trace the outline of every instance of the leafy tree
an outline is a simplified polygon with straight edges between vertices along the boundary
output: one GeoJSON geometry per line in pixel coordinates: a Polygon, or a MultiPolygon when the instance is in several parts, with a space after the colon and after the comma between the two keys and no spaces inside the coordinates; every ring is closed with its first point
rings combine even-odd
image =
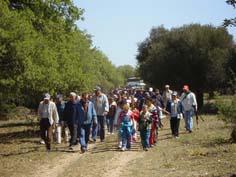
{"type": "MultiPolygon", "coordinates": [[[[223,24],[225,27],[230,26],[236,26],[236,18],[234,17],[235,18],[227,19],[224,20],[224,24],[223,24]]],[[[233,6],[235,9],[236,5],[236,0],[226,0],[226,3],[233,6]]]]}
{"type": "Polygon", "coordinates": [[[116,68],[102,52],[96,49],[92,48],[92,42],[89,34],[81,31],[75,24],[76,20],[82,20],[83,10],[74,6],[73,1],[69,0],[34,0],[30,1],[26,0],[4,0],[0,2],[0,67],[1,71],[0,76],[0,113],[5,112],[13,106],[21,105],[36,108],[41,98],[43,93],[48,92],[52,95],[59,93],[67,94],[72,91],[76,91],[80,93],[84,91],[91,91],[95,85],[99,85],[103,86],[104,90],[108,90],[119,85],[124,81],[123,77],[119,75],[116,68]]]}
{"type": "Polygon", "coordinates": [[[119,66],[117,69],[119,73],[123,76],[126,81],[128,78],[136,76],[136,72],[135,68],[130,65],[121,65],[123,66],[119,66]]]}
{"type": "Polygon", "coordinates": [[[230,56],[230,52],[233,46],[233,39],[223,27],[214,27],[210,25],[206,25],[202,26],[197,24],[191,24],[179,28],[175,28],[168,30],[162,26],[151,30],[150,35],[145,41],[140,44],[138,50],[139,52],[137,56],[139,72],[146,82],[157,87],[160,87],[167,83],[171,84],[173,88],[181,90],[183,84],[189,84],[191,89],[197,94],[200,107],[203,103],[203,92],[210,92],[220,87],[225,83],[226,77],[226,65],[227,61],[230,56]]]}

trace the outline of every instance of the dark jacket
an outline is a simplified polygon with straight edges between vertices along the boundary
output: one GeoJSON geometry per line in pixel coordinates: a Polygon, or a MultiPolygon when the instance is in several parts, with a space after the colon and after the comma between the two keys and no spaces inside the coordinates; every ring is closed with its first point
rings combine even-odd
{"type": "Polygon", "coordinates": [[[80,103],[80,102],[73,103],[70,101],[68,101],[65,106],[63,114],[63,121],[67,122],[66,123],[71,125],[72,124],[82,125],[84,116],[79,116],[84,113],[82,111],[82,107],[80,103]]]}

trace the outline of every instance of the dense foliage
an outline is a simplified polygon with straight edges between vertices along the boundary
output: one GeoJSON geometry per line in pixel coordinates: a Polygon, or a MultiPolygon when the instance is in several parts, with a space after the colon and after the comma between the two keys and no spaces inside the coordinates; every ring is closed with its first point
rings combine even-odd
{"type": "Polygon", "coordinates": [[[157,87],[161,87],[168,82],[173,88],[181,90],[182,85],[189,84],[192,90],[196,92],[200,105],[203,103],[203,92],[211,92],[224,86],[226,82],[229,59],[231,58],[234,46],[232,37],[224,27],[215,27],[208,25],[190,24],[178,28],[174,28],[170,30],[164,28],[163,26],[152,29],[148,38],[139,45],[137,59],[139,72],[146,82],[157,87]]]}
{"type": "Polygon", "coordinates": [[[36,107],[44,92],[48,92],[54,95],[58,93],[66,94],[71,91],[83,92],[84,91],[92,91],[95,85],[100,85],[106,90],[116,87],[124,82],[124,78],[119,74],[117,69],[108,59],[104,54],[95,47],[92,47],[92,42],[90,37],[87,33],[83,32],[76,26],[75,22],[82,19],[83,10],[74,6],[72,0],[30,0],[2,0],[0,3],[0,92],[0,112],[4,112],[15,105],[22,105],[30,107],[36,107]]]}
{"type": "Polygon", "coordinates": [[[234,126],[231,134],[231,138],[232,142],[236,143],[236,100],[235,98],[231,100],[225,100],[227,101],[221,100],[221,101],[217,103],[217,106],[220,112],[220,116],[226,123],[230,123],[234,126]]]}

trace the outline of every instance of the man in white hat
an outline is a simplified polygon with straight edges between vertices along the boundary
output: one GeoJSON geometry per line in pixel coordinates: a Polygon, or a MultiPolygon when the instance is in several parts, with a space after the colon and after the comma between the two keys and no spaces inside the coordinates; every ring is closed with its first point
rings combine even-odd
{"type": "Polygon", "coordinates": [[[164,106],[165,109],[167,105],[167,103],[170,99],[171,101],[172,95],[172,90],[170,90],[170,86],[168,85],[169,84],[165,85],[165,90],[164,90],[162,95],[162,99],[164,106]]]}
{"type": "Polygon", "coordinates": [[[80,123],[80,116],[79,116],[81,108],[80,104],[78,104],[77,97],[76,93],[72,92],[71,92],[69,96],[70,100],[66,103],[63,114],[63,123],[61,124],[64,124],[64,122],[67,124],[70,132],[71,137],[70,142],[69,148],[72,150],[73,150],[74,146],[78,144],[78,139],[77,141],[78,133],[78,127],[80,123]]]}
{"type": "Polygon", "coordinates": [[[44,141],[46,145],[47,150],[49,151],[51,150],[51,146],[52,134],[53,125],[58,124],[59,120],[59,118],[56,106],[54,102],[50,101],[50,96],[47,92],[45,95],[44,93],[44,97],[43,101],[40,102],[38,110],[38,116],[40,120],[40,125],[41,137],[44,141]]]}

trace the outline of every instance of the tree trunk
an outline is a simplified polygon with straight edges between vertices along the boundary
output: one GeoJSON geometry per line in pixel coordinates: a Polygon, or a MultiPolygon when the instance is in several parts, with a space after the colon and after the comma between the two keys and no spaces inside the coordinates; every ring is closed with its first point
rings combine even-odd
{"type": "Polygon", "coordinates": [[[201,109],[202,108],[204,103],[203,92],[201,91],[196,91],[195,95],[196,93],[196,97],[198,105],[198,109],[201,109]]]}

